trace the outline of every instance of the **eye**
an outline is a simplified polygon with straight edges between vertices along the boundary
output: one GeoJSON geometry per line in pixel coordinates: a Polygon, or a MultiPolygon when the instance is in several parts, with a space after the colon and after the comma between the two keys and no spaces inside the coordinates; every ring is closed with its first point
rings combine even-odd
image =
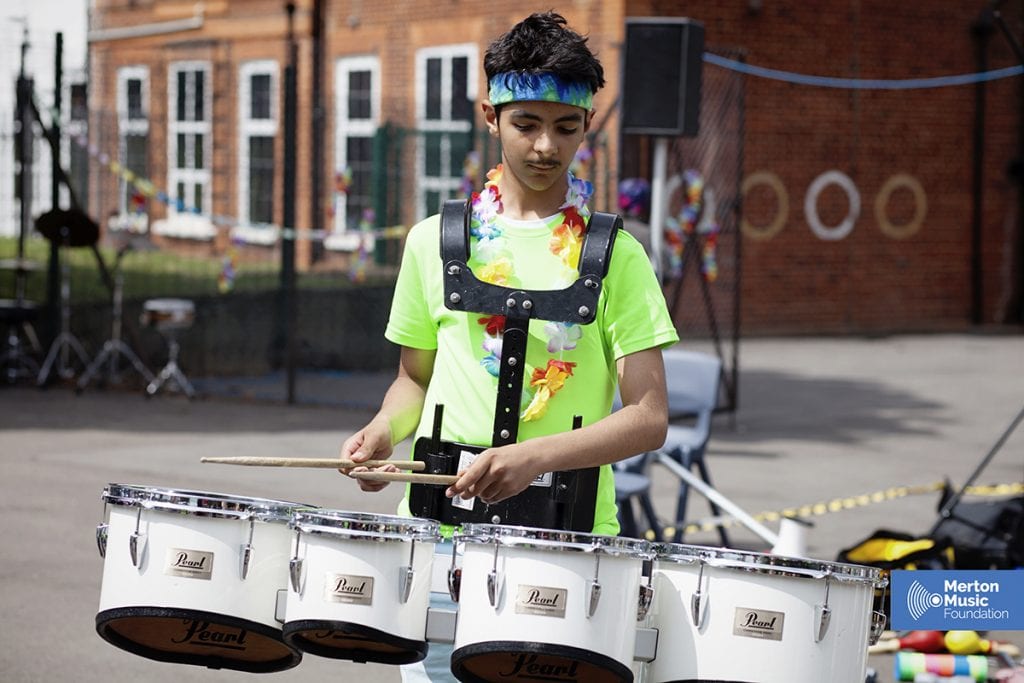
{"type": "Polygon", "coordinates": [[[533,129],[533,125],[524,123],[512,123],[515,129],[521,132],[525,132],[529,131],[533,129]]]}
{"type": "Polygon", "coordinates": [[[574,135],[577,131],[579,127],[573,127],[569,128],[563,127],[559,128],[559,132],[564,135],[574,135]]]}

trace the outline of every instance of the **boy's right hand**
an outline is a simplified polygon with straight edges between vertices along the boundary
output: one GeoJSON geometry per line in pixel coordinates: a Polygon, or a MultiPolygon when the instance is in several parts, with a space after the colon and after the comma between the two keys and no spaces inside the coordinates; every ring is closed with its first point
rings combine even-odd
{"type": "MultiPolygon", "coordinates": [[[[360,462],[371,459],[382,460],[387,459],[392,455],[393,449],[390,428],[377,422],[372,422],[345,441],[341,449],[340,458],[360,462]]],[[[372,481],[357,479],[360,489],[367,492],[378,492],[387,486],[389,482],[372,481]]],[[[369,471],[369,467],[361,466],[350,468],[339,468],[340,472],[347,476],[352,472],[369,471]]],[[[384,472],[390,471],[395,472],[400,471],[392,465],[386,465],[373,469],[384,472]]]]}

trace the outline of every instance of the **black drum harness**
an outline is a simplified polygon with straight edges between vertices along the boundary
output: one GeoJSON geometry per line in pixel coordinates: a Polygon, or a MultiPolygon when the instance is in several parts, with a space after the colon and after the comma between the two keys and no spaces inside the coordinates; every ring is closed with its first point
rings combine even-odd
{"type": "MultiPolygon", "coordinates": [[[[470,202],[463,200],[446,200],[440,215],[440,252],[443,268],[445,306],[451,310],[505,317],[491,448],[517,442],[519,411],[525,368],[529,323],[531,319],[589,324],[596,319],[599,297],[607,272],[615,237],[622,224],[619,215],[595,212],[590,216],[578,265],[579,276],[569,287],[559,290],[523,290],[481,282],[469,268],[470,202]]],[[[593,526],[599,467],[542,474],[523,492],[499,503],[487,505],[475,500],[457,504],[445,496],[443,486],[415,483],[410,485],[409,503],[412,514],[452,525],[468,523],[508,524],[589,532],[593,526]]],[[[426,473],[456,475],[462,453],[478,454],[487,448],[441,440],[443,405],[436,405],[432,433],[415,441],[413,459],[424,461],[426,473]]],[[[582,415],[573,418],[573,430],[582,426],[582,415]]]]}

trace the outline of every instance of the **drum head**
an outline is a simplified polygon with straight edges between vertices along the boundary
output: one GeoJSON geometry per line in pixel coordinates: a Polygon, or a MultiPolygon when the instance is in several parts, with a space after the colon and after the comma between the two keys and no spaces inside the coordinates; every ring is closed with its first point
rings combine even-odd
{"type": "Polygon", "coordinates": [[[620,662],[604,655],[575,647],[532,642],[508,641],[488,641],[465,646],[452,651],[451,668],[456,678],[464,683],[494,683],[506,681],[569,680],[593,683],[631,683],[634,679],[633,672],[620,662]]]}
{"type": "Polygon", "coordinates": [[[285,623],[283,630],[284,641],[305,652],[324,657],[349,660],[362,663],[371,662],[394,665],[408,664],[420,661],[426,657],[429,645],[424,641],[416,641],[403,638],[366,626],[349,622],[322,620],[299,620],[285,623]]]}
{"type": "Polygon", "coordinates": [[[163,662],[196,665],[216,669],[228,669],[256,673],[268,673],[292,668],[301,662],[302,653],[284,642],[280,631],[262,624],[222,614],[180,609],[142,606],[106,610],[96,615],[96,628],[99,635],[113,645],[137,655],[163,662]]]}

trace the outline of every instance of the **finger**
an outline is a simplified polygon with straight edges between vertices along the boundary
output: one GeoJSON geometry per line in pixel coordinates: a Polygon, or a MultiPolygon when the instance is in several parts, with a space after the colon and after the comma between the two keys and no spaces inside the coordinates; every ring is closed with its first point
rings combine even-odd
{"type": "Polygon", "coordinates": [[[446,490],[445,494],[449,499],[458,496],[465,498],[470,498],[476,495],[473,491],[473,486],[480,476],[473,473],[473,469],[471,466],[469,469],[458,472],[457,475],[460,478],[446,490]]]}
{"type": "Polygon", "coordinates": [[[477,496],[486,504],[496,504],[509,497],[510,496],[504,494],[502,488],[499,484],[495,483],[488,486],[481,491],[477,496]]]}

